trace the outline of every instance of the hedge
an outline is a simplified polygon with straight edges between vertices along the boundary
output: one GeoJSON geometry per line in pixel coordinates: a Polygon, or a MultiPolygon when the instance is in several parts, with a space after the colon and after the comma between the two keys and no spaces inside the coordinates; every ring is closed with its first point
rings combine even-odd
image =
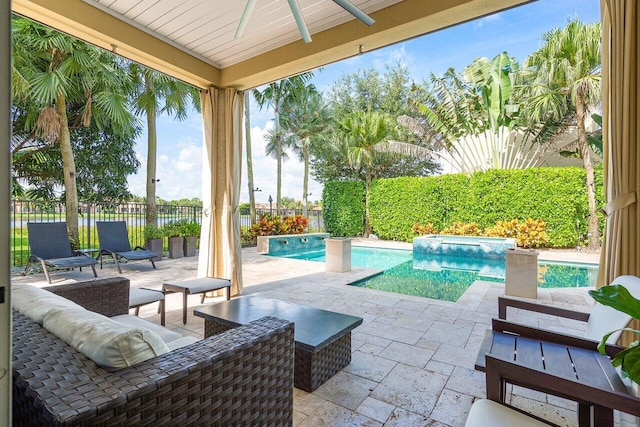
{"type": "Polygon", "coordinates": [[[341,237],[362,235],[364,226],[365,208],[364,204],[365,192],[364,182],[356,181],[332,181],[326,183],[323,190],[323,211],[325,230],[333,236],[339,236],[341,237]]]}
{"type": "MultiPolygon", "coordinates": [[[[414,236],[411,230],[414,223],[424,224],[432,223],[440,230],[456,221],[477,223],[479,227],[484,228],[494,225],[497,221],[536,219],[546,220],[549,247],[576,247],[580,235],[586,235],[588,211],[584,169],[575,167],[556,167],[513,170],[493,170],[466,175],[460,174],[429,177],[408,177],[373,180],[370,193],[370,220],[373,232],[383,239],[411,241],[414,236]]],[[[362,183],[346,182],[328,182],[323,193],[325,224],[328,232],[336,235],[353,236],[362,234],[362,218],[364,214],[364,187],[362,183]]],[[[597,199],[600,206],[602,198],[602,168],[596,170],[597,199]]]]}

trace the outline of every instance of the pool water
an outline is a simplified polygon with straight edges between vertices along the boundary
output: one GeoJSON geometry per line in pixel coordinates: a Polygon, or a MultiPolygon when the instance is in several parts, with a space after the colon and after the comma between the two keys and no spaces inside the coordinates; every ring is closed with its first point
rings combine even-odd
{"type": "MultiPolygon", "coordinates": [[[[354,286],[450,301],[456,301],[474,281],[479,280],[504,283],[505,262],[497,260],[484,260],[450,257],[420,255],[420,260],[415,262],[422,268],[414,268],[413,251],[407,250],[352,246],[351,263],[354,267],[381,269],[385,273],[350,284],[354,286]]],[[[573,287],[587,287],[595,285],[598,268],[596,264],[539,261],[538,278],[538,286],[544,288],[573,287]]],[[[286,255],[288,258],[325,262],[324,250],[286,255]]]]}

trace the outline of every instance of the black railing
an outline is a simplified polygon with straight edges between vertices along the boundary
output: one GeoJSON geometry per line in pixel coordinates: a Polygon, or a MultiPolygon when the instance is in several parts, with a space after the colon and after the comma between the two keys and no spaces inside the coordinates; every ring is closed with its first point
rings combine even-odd
{"type": "MultiPolygon", "coordinates": [[[[99,244],[95,225],[96,221],[126,221],[130,240],[132,247],[145,245],[144,238],[145,217],[146,205],[142,203],[121,203],[111,204],[80,202],[79,207],[79,240],[80,249],[88,249],[97,248],[99,244]]],[[[27,227],[27,222],[65,222],[65,207],[63,203],[53,202],[38,202],[23,200],[14,200],[11,204],[11,258],[13,266],[22,266],[26,264],[29,254],[27,227]]],[[[161,226],[169,221],[184,220],[201,223],[202,215],[202,207],[195,206],[157,205],[158,225],[161,226]]],[[[308,212],[309,222],[309,232],[316,232],[324,230],[322,211],[314,210],[308,212]]],[[[253,222],[250,216],[240,214],[240,229],[247,230],[253,222]]],[[[281,215],[293,215],[301,213],[300,210],[282,210],[281,215]]],[[[269,212],[269,210],[257,210],[257,216],[269,212]]],[[[168,250],[166,240],[164,250],[168,250]]]]}

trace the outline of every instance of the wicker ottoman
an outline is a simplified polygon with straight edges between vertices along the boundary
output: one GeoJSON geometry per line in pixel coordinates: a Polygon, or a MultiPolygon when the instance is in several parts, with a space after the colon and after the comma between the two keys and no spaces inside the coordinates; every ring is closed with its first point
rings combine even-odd
{"type": "Polygon", "coordinates": [[[293,322],[295,338],[294,386],[308,392],[312,392],[351,362],[351,331],[362,323],[362,318],[270,299],[248,296],[201,308],[195,310],[195,315],[205,320],[205,337],[217,334],[265,316],[273,316],[293,322]]]}

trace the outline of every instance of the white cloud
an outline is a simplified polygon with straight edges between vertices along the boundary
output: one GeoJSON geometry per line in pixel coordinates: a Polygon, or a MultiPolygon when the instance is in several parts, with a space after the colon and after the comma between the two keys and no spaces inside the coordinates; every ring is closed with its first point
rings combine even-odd
{"type": "Polygon", "coordinates": [[[473,29],[476,30],[482,29],[485,25],[490,25],[500,21],[503,19],[502,14],[503,13],[495,13],[479,19],[473,21],[473,29]]]}

